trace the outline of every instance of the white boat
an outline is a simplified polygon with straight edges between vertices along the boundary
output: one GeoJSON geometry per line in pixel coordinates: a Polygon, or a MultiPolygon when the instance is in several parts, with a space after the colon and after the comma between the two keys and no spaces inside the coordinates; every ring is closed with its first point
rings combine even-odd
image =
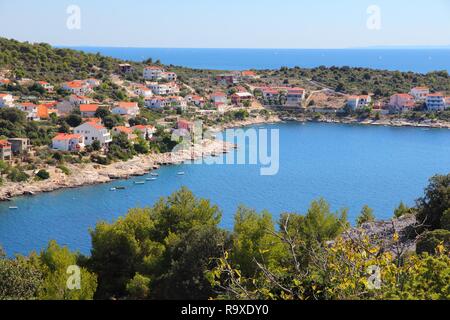
{"type": "Polygon", "coordinates": [[[15,210],[19,208],[16,206],[10,206],[9,209],[11,210],[15,210]]]}
{"type": "Polygon", "coordinates": [[[151,176],[157,177],[160,175],[157,173],[152,173],[154,172],[150,173],[151,176]]]}
{"type": "Polygon", "coordinates": [[[134,184],[138,185],[142,185],[145,184],[145,181],[135,181],[134,184]]]}
{"type": "Polygon", "coordinates": [[[154,181],[158,179],[154,177],[152,178],[146,178],[147,181],[154,181]]]}
{"type": "Polygon", "coordinates": [[[178,175],[185,175],[185,172],[181,171],[176,174],[178,175]]]}
{"type": "Polygon", "coordinates": [[[114,191],[118,190],[114,187],[109,189],[111,190],[109,191],[114,191]]]}

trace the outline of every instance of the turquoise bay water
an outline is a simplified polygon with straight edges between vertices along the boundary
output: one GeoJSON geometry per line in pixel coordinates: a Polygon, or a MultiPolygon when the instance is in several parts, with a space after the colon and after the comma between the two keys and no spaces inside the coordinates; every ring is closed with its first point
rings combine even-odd
{"type": "Polygon", "coordinates": [[[109,47],[72,47],[72,48],[91,53],[99,53],[117,58],[134,61],[143,61],[151,57],[154,61],[159,59],[162,63],[202,69],[229,70],[262,69],[277,69],[283,66],[292,67],[297,66],[305,68],[311,68],[323,65],[328,67],[337,66],[365,67],[367,68],[418,72],[423,73],[440,70],[446,70],[450,72],[450,48],[434,49],[423,48],[417,49],[297,49],[209,49],[201,48],[197,49],[171,48],[131,48],[109,47]]]}
{"type": "MultiPolygon", "coordinates": [[[[160,168],[158,180],[141,185],[134,185],[133,181],[145,179],[141,177],[107,184],[58,191],[33,197],[20,197],[11,202],[0,203],[0,243],[10,255],[17,253],[25,253],[45,247],[49,240],[54,239],[74,250],[90,253],[90,237],[87,231],[100,220],[111,221],[124,214],[131,207],[152,205],[159,197],[168,195],[182,186],[188,186],[197,196],[208,198],[223,209],[222,227],[231,229],[233,225],[233,214],[240,203],[259,210],[268,209],[276,218],[284,211],[304,213],[312,200],[323,197],[331,204],[333,210],[349,207],[349,219],[353,222],[364,203],[373,208],[378,219],[390,218],[394,209],[401,200],[411,205],[421,195],[429,177],[450,172],[450,130],[440,129],[400,128],[312,123],[303,125],[296,123],[264,125],[265,129],[280,129],[280,170],[276,176],[260,176],[260,167],[256,165],[192,165],[188,164],[160,168]],[[110,187],[119,185],[127,186],[127,190],[111,192],[110,187]],[[185,176],[178,176],[177,171],[186,171],[185,176]],[[18,206],[19,210],[9,210],[9,206],[18,206]]],[[[242,148],[235,152],[244,152],[242,148]]]]}

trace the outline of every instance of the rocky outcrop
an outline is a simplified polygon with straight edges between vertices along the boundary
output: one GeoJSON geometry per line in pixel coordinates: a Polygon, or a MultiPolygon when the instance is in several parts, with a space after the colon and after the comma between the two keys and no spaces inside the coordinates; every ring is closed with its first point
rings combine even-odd
{"type": "Polygon", "coordinates": [[[415,215],[407,215],[390,220],[365,223],[360,228],[351,228],[343,234],[344,239],[359,240],[365,237],[369,238],[372,244],[379,246],[385,250],[398,254],[404,254],[410,252],[415,252],[416,242],[418,235],[415,226],[417,222],[415,215]]]}

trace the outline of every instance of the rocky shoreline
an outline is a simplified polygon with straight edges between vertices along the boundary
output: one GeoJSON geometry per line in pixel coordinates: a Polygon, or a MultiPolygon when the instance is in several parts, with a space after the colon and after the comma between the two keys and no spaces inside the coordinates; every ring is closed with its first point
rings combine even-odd
{"type": "MultiPolygon", "coordinates": [[[[67,175],[57,168],[47,168],[51,175],[49,180],[18,183],[6,182],[0,189],[0,201],[7,201],[14,197],[25,195],[32,195],[44,192],[49,192],[65,188],[75,188],[88,185],[107,183],[119,179],[127,179],[134,176],[141,176],[146,174],[162,165],[168,165],[181,163],[185,161],[194,160],[207,156],[229,152],[236,145],[219,140],[204,140],[201,146],[195,146],[189,150],[179,151],[174,153],[154,154],[138,156],[126,162],[118,162],[105,166],[92,163],[88,164],[66,165],[73,174],[67,175]]],[[[360,121],[354,118],[345,118],[339,119],[328,117],[317,119],[310,117],[299,116],[293,117],[281,117],[274,115],[269,117],[259,117],[238,121],[215,127],[214,131],[221,131],[226,129],[246,127],[254,125],[294,121],[299,122],[313,122],[370,125],[401,127],[450,128],[450,123],[445,122],[421,123],[402,120],[395,120],[385,119],[360,121]]]]}
{"type": "Polygon", "coordinates": [[[216,154],[221,154],[226,153],[235,148],[234,144],[229,143],[219,140],[205,140],[199,145],[193,146],[191,149],[168,153],[160,154],[154,154],[138,156],[126,162],[118,162],[108,165],[88,164],[66,165],[72,174],[67,175],[59,169],[53,167],[47,169],[50,173],[50,179],[43,181],[39,181],[19,183],[7,182],[0,189],[0,201],[7,201],[14,197],[25,195],[34,195],[40,193],[53,191],[65,188],[75,188],[83,186],[106,183],[119,179],[127,179],[134,176],[141,176],[147,174],[161,165],[179,164],[187,161],[194,160],[216,154]]]}
{"type": "Polygon", "coordinates": [[[279,121],[283,121],[290,122],[288,121],[303,122],[311,122],[330,123],[347,124],[370,125],[380,126],[401,127],[408,127],[429,128],[450,129],[450,122],[439,121],[429,122],[417,122],[404,119],[393,119],[365,120],[360,120],[352,117],[342,118],[328,117],[318,118],[298,116],[299,117],[281,117],[279,121]]]}

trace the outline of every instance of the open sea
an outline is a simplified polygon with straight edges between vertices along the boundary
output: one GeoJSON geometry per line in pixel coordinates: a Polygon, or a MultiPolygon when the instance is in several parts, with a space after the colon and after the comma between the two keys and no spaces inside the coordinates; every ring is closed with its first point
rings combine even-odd
{"type": "Polygon", "coordinates": [[[440,70],[450,71],[450,48],[436,49],[311,49],[193,49],[171,48],[142,48],[98,47],[70,47],[92,53],[99,53],[117,58],[134,61],[141,61],[151,58],[155,61],[159,59],[162,63],[201,69],[228,70],[263,69],[277,69],[283,66],[292,67],[297,66],[307,68],[322,66],[341,66],[364,67],[378,69],[409,71],[424,73],[440,70]]]}

